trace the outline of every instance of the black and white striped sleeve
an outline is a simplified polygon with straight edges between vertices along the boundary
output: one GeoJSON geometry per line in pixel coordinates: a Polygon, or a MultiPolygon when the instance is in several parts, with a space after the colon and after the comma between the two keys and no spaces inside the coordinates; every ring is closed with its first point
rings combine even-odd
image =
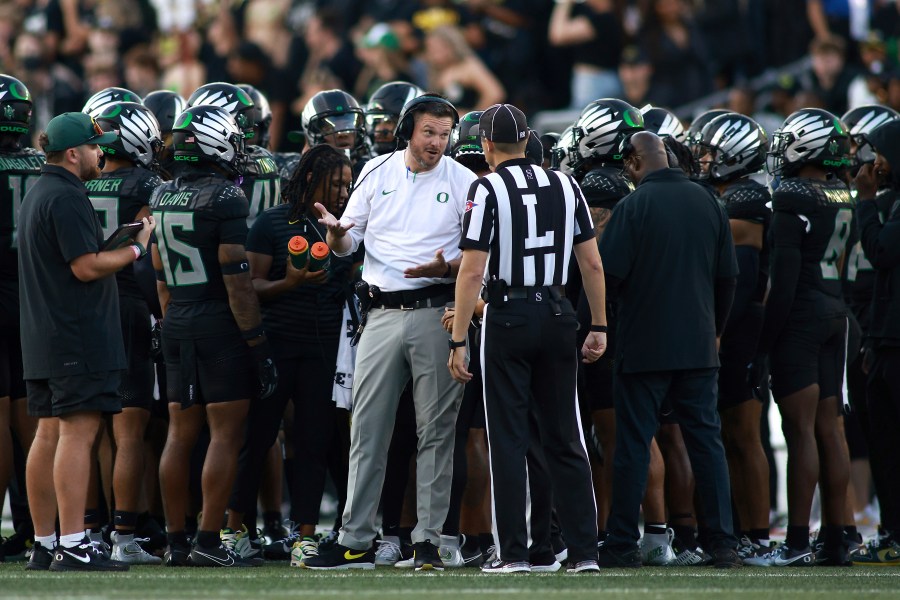
{"type": "Polygon", "coordinates": [[[568,181],[574,188],[576,200],[574,225],[573,246],[591,239],[595,237],[593,224],[587,204],[580,188],[573,178],[568,177],[568,181]]]}
{"type": "Polygon", "coordinates": [[[485,251],[489,251],[494,234],[494,210],[490,201],[493,195],[489,184],[483,177],[472,183],[469,190],[463,220],[463,230],[459,248],[464,249],[475,249],[485,251]]]}

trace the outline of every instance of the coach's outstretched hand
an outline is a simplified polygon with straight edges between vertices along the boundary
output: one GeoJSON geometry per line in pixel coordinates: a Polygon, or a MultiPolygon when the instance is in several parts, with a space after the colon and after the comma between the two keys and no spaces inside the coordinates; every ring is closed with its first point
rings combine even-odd
{"type": "Polygon", "coordinates": [[[350,228],[354,227],[354,223],[342,224],[340,220],[328,211],[322,203],[315,202],[314,207],[320,215],[318,222],[326,227],[328,231],[328,233],[337,238],[343,237],[350,228]]]}

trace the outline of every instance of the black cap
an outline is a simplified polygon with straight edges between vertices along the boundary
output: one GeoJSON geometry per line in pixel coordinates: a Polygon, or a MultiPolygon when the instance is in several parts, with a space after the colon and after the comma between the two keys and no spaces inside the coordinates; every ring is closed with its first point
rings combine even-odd
{"type": "Polygon", "coordinates": [[[479,127],[483,138],[496,143],[518,143],[526,140],[529,132],[525,115],[515,106],[508,104],[495,104],[484,111],[480,119],[479,127]]]}

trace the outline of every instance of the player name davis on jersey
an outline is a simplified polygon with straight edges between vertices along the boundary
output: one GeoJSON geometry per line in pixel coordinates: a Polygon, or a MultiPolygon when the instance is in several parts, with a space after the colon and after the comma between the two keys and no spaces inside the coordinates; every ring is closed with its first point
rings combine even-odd
{"type": "Polygon", "coordinates": [[[179,192],[164,192],[156,202],[156,207],[175,206],[179,206],[183,207],[188,205],[194,195],[195,191],[183,191],[179,192]]]}

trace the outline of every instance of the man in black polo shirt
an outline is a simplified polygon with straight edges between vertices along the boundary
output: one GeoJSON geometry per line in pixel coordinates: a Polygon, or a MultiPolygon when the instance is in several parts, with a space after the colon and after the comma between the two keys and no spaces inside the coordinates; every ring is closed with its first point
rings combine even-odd
{"type": "Polygon", "coordinates": [[[485,272],[489,275],[481,348],[494,509],[500,546],[497,559],[483,566],[484,572],[509,573],[559,569],[550,548],[550,501],[533,504],[531,537],[540,548],[529,549],[526,521],[526,454],[532,441],[540,440],[546,456],[555,501],[569,552],[570,572],[599,571],[596,559],[597,524],[590,469],[578,414],[575,388],[577,365],[575,340],[577,325],[574,310],[564,291],[572,249],[583,275],[585,292],[592,311],[591,326],[582,351],[586,362],[597,361],[606,347],[606,324],[603,271],[587,206],[576,183],[568,175],[534,166],[524,154],[529,134],[524,114],[512,105],[493,105],[479,118],[485,158],[495,172],[474,182],[469,191],[462,236],[463,257],[456,292],[456,306],[448,366],[456,382],[465,383],[473,377],[466,369],[465,349],[468,327],[485,272]],[[548,563],[540,560],[540,554],[550,554],[548,563]]]}
{"type": "Polygon", "coordinates": [[[100,175],[98,164],[103,154],[98,145],[114,142],[116,133],[103,133],[89,114],[66,113],[52,119],[39,139],[47,160],[40,178],[24,197],[20,214],[19,245],[20,301],[24,375],[27,382],[29,414],[40,418],[36,437],[29,454],[26,476],[29,500],[35,526],[35,549],[28,568],[59,570],[122,570],[128,567],[108,560],[84,537],[84,516],[92,448],[104,413],[114,413],[122,410],[118,392],[121,372],[126,366],[120,323],[115,273],[144,255],[154,224],[152,216],[143,218],[143,228],[132,245],[104,252],[102,230],[83,183],[100,175]],[[50,556],[54,545],[57,503],[61,536],[57,550],[50,556]]]}
{"type": "Polygon", "coordinates": [[[641,131],[622,144],[627,175],[640,186],[617,205],[600,243],[610,296],[618,295],[617,353],[614,394],[617,440],[614,464],[615,479],[607,543],[600,550],[599,563],[608,567],[640,567],[638,516],[646,485],[650,441],[659,426],[658,416],[664,397],[672,402],[691,460],[710,536],[715,564],[720,567],[740,566],[733,529],[729,481],[717,411],[717,344],[733,298],[737,268],[727,215],[712,194],[689,180],[681,170],[668,168],[666,150],[658,135],[641,131]]]}

